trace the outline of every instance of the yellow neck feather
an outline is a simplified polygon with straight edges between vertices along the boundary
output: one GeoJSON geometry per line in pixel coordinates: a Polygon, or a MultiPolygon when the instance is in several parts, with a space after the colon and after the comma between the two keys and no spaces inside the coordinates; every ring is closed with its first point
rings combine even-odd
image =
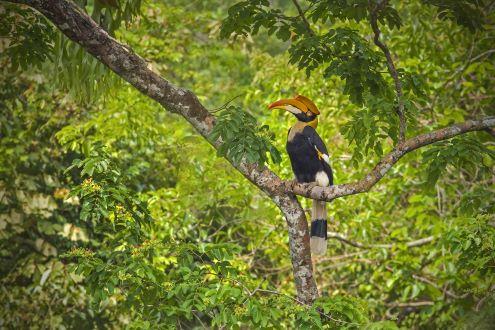
{"type": "Polygon", "coordinates": [[[312,121],[307,123],[307,125],[308,125],[314,128],[315,129],[317,128],[318,124],[318,117],[317,117],[312,121]]]}

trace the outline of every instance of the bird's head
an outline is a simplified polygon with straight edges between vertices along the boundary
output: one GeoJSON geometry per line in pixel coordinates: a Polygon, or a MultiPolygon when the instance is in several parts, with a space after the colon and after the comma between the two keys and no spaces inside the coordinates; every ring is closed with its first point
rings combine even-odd
{"type": "Polygon", "coordinates": [[[317,117],[320,113],[316,105],[308,98],[301,95],[297,95],[293,98],[287,99],[282,99],[275,102],[269,105],[269,109],[282,109],[287,111],[293,114],[299,121],[306,122],[310,125],[316,128],[318,121],[317,117]]]}

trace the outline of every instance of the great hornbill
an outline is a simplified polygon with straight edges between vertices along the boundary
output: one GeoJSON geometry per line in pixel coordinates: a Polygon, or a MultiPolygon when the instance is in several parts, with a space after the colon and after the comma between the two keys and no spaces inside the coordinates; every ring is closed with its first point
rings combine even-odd
{"type": "MultiPolygon", "coordinates": [[[[318,120],[319,111],[315,104],[309,99],[301,95],[298,95],[291,99],[282,99],[269,105],[269,109],[282,109],[291,113],[297,118],[297,122],[289,129],[288,134],[286,149],[290,159],[293,171],[298,182],[302,182],[306,183],[313,182],[320,186],[326,186],[333,185],[333,175],[326,146],[316,131],[318,120]]],[[[320,255],[325,253],[327,246],[327,226],[326,203],[323,201],[313,200],[311,223],[311,233],[310,244],[312,253],[320,255]]]]}

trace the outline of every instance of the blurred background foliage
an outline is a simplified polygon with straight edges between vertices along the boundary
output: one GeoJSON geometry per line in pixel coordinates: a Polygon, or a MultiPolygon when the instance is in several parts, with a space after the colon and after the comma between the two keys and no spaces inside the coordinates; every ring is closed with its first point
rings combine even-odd
{"type": "MultiPolygon", "coordinates": [[[[0,2],[0,328],[203,328],[207,327],[292,328],[490,328],[495,318],[494,139],[485,132],[472,133],[407,154],[370,193],[338,199],[330,204],[330,230],[357,244],[330,238],[327,255],[315,260],[315,276],[322,297],[311,307],[299,306],[295,301],[285,221],[270,200],[232,168],[182,119],[167,112],[123,82],[76,45],[66,39],[40,15],[27,8],[0,2]],[[425,238],[427,243],[412,246],[407,243],[425,238]]],[[[308,30],[291,1],[182,1],[155,2],[98,0],[76,2],[113,35],[148,60],[155,70],[175,83],[193,90],[209,109],[217,109],[234,98],[228,111],[246,111],[242,118],[269,126],[276,139],[268,143],[268,131],[262,141],[283,150],[288,127],[293,119],[266,109],[270,101],[300,93],[313,99],[322,113],[318,131],[329,147],[337,184],[360,179],[397,140],[396,98],[381,52],[373,44],[365,1],[300,1],[314,35],[308,30]]],[[[495,114],[493,1],[422,1],[392,2],[380,22],[383,36],[397,63],[403,84],[409,136],[472,118],[495,114]]],[[[288,158],[283,151],[281,162],[271,163],[266,155],[255,156],[286,180],[292,177],[288,158]]],[[[236,116],[223,111],[218,117],[236,116]]]]}

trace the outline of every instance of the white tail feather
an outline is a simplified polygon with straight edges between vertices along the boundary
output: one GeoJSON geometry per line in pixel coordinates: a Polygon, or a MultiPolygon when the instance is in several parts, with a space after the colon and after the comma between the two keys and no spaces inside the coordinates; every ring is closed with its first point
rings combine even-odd
{"type": "MultiPolygon", "coordinates": [[[[325,254],[327,248],[326,231],[327,229],[325,224],[323,230],[325,234],[325,237],[311,236],[310,241],[310,246],[312,254],[317,255],[321,255],[325,254]]],[[[327,220],[326,207],[326,202],[323,201],[313,200],[311,219],[311,227],[315,226],[317,220],[327,220]]]]}
{"type": "Polygon", "coordinates": [[[314,236],[310,238],[310,245],[311,251],[313,255],[323,255],[326,253],[327,247],[327,240],[324,238],[314,236]]]}

